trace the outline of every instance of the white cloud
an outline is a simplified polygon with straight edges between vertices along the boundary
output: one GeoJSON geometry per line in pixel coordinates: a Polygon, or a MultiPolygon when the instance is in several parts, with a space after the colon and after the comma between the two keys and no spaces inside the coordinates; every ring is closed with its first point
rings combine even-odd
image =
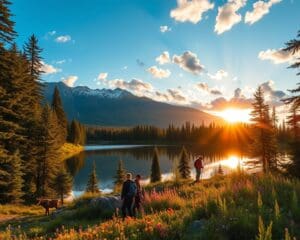
{"type": "Polygon", "coordinates": [[[54,74],[62,71],[61,69],[53,67],[55,66],[48,64],[44,63],[46,62],[41,61],[42,66],[41,67],[41,71],[42,71],[44,75],[54,74]]]}
{"type": "Polygon", "coordinates": [[[47,35],[54,36],[56,33],[56,31],[54,30],[49,32],[48,31],[47,35]]]}
{"type": "Polygon", "coordinates": [[[102,81],[106,80],[106,79],[108,75],[108,73],[104,72],[103,73],[99,73],[98,78],[97,76],[97,80],[102,81]]]}
{"type": "Polygon", "coordinates": [[[166,32],[170,32],[172,30],[169,26],[165,25],[161,26],[160,27],[160,32],[165,33],[166,32]]]}
{"type": "Polygon", "coordinates": [[[237,13],[238,10],[244,6],[245,6],[247,0],[228,0],[228,2],[224,5],[223,6],[218,8],[218,14],[216,18],[215,31],[217,34],[221,34],[226,31],[230,30],[234,25],[240,22],[242,18],[240,14],[237,13]]]}
{"type": "Polygon", "coordinates": [[[258,21],[259,20],[265,15],[269,13],[269,10],[273,4],[275,4],[281,2],[281,0],[270,0],[267,2],[265,2],[261,0],[259,0],[253,4],[253,10],[251,11],[247,11],[245,17],[245,23],[252,24],[258,21]]]}
{"type": "Polygon", "coordinates": [[[280,100],[285,97],[287,96],[284,92],[280,90],[276,90],[274,81],[270,80],[266,82],[265,82],[260,85],[264,93],[265,98],[267,102],[271,103],[273,105],[281,105],[283,104],[280,100]]]}
{"type": "Polygon", "coordinates": [[[203,82],[199,82],[201,83],[196,84],[196,87],[202,91],[209,93],[213,95],[222,95],[222,92],[219,90],[215,88],[210,88],[207,83],[203,82]]]}
{"type": "Polygon", "coordinates": [[[171,101],[177,103],[184,104],[188,102],[187,98],[183,94],[179,89],[168,89],[167,92],[168,98],[169,96],[169,101],[171,101]]]}
{"type": "Polygon", "coordinates": [[[168,78],[171,74],[170,70],[166,69],[159,68],[155,66],[153,66],[149,68],[148,67],[147,71],[152,74],[154,78],[168,78]]]}
{"type": "Polygon", "coordinates": [[[144,95],[145,92],[150,91],[153,89],[152,85],[149,83],[143,82],[142,80],[138,79],[133,79],[130,81],[129,82],[122,79],[115,79],[108,81],[108,83],[109,87],[114,88],[119,88],[132,91],[136,94],[139,95],[144,95]]]}
{"type": "Polygon", "coordinates": [[[63,64],[67,61],[64,59],[63,60],[59,60],[54,63],[58,64],[63,64]]]}
{"type": "Polygon", "coordinates": [[[69,35],[61,35],[63,36],[58,36],[55,40],[56,42],[61,43],[65,43],[71,41],[71,36],[69,35]]]}
{"type": "Polygon", "coordinates": [[[290,63],[290,64],[295,62],[300,56],[300,52],[296,52],[294,55],[291,51],[284,51],[281,49],[275,50],[277,49],[267,49],[269,50],[259,52],[258,57],[259,59],[264,60],[269,60],[273,62],[275,64],[290,63]]]}
{"type": "Polygon", "coordinates": [[[78,80],[78,76],[71,76],[73,75],[69,76],[66,78],[62,78],[62,82],[66,84],[66,85],[70,87],[74,87],[75,82],[78,80]]]}
{"type": "Polygon", "coordinates": [[[202,20],[202,15],[207,11],[214,8],[214,4],[212,3],[208,0],[177,0],[177,8],[171,10],[170,15],[173,18],[177,21],[181,22],[185,22],[187,21],[191,22],[195,24],[202,20]]]}
{"type": "Polygon", "coordinates": [[[189,52],[191,51],[187,51],[180,55],[174,55],[173,58],[173,62],[178,65],[183,69],[186,71],[190,72],[197,75],[198,74],[199,74],[204,70],[204,66],[202,65],[201,65],[200,61],[195,53],[189,52]]]}
{"type": "Polygon", "coordinates": [[[156,58],[156,62],[157,62],[161,65],[165,64],[170,62],[170,56],[168,51],[164,51],[161,55],[156,58]]]}
{"type": "Polygon", "coordinates": [[[222,79],[227,77],[228,75],[229,74],[225,71],[221,69],[219,70],[214,74],[207,73],[209,74],[206,75],[208,75],[210,79],[217,80],[222,80],[222,79]]]}

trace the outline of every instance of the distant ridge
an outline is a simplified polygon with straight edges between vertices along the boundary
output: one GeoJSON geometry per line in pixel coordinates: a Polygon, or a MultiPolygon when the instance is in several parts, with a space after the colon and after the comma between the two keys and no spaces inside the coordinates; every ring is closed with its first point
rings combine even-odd
{"type": "Polygon", "coordinates": [[[225,123],[223,119],[195,109],[190,107],[176,106],[165,103],[155,101],[145,97],[138,97],[127,91],[118,88],[113,90],[109,89],[91,89],[85,86],[69,87],[61,82],[45,82],[44,95],[47,101],[51,102],[54,87],[57,86],[60,92],[65,110],[69,120],[75,118],[85,124],[106,126],[125,127],[139,125],[153,125],[159,127],[166,127],[171,123],[177,126],[181,125],[188,121],[193,124],[198,125],[203,123],[207,125],[212,122],[219,124],[225,123]]]}

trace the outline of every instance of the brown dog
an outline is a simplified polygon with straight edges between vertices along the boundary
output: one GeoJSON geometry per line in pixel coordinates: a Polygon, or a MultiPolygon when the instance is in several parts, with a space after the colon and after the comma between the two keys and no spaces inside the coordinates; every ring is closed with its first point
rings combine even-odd
{"type": "Polygon", "coordinates": [[[45,208],[45,214],[48,215],[49,215],[49,209],[52,208],[56,208],[57,210],[58,206],[58,200],[41,199],[40,199],[38,199],[38,201],[37,205],[40,205],[45,208]]]}

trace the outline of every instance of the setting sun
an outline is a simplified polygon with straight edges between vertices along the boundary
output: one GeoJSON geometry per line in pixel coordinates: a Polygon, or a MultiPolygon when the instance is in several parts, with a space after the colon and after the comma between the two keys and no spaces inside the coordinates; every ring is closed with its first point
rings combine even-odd
{"type": "Polygon", "coordinates": [[[239,165],[240,164],[239,161],[238,157],[234,156],[229,156],[228,158],[222,161],[221,160],[222,165],[226,166],[233,169],[236,169],[239,165]]]}
{"type": "Polygon", "coordinates": [[[219,113],[218,115],[228,122],[230,123],[243,122],[250,122],[250,110],[246,109],[240,109],[228,108],[230,109],[226,109],[219,113]]]}

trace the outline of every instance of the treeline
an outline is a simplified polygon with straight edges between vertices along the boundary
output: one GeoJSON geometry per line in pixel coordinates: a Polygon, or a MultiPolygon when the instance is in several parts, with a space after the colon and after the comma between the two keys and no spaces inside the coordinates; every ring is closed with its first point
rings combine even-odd
{"type": "Polygon", "coordinates": [[[11,19],[11,13],[9,9],[10,1],[0,1],[0,109],[0,202],[4,203],[11,202],[34,201],[39,197],[57,196],[57,184],[63,182],[59,179],[66,173],[60,166],[58,151],[68,138],[75,143],[83,143],[84,139],[83,134],[83,127],[75,121],[69,128],[69,137],[68,134],[68,123],[63,108],[57,87],[53,94],[53,99],[51,105],[47,104],[43,104],[43,84],[41,83],[42,67],[42,61],[41,54],[42,50],[39,46],[37,39],[33,34],[24,45],[23,49],[19,49],[14,41],[16,34],[14,30],[14,23],[11,19]]]}
{"type": "Polygon", "coordinates": [[[86,131],[87,135],[87,142],[116,141],[122,142],[123,141],[160,143],[188,143],[202,145],[221,145],[225,143],[228,146],[239,146],[251,143],[251,126],[243,123],[232,125],[217,126],[215,124],[196,126],[188,122],[180,127],[170,125],[166,128],[160,128],[153,126],[138,126],[130,128],[111,128],[91,127],[87,127],[86,131]]]}

